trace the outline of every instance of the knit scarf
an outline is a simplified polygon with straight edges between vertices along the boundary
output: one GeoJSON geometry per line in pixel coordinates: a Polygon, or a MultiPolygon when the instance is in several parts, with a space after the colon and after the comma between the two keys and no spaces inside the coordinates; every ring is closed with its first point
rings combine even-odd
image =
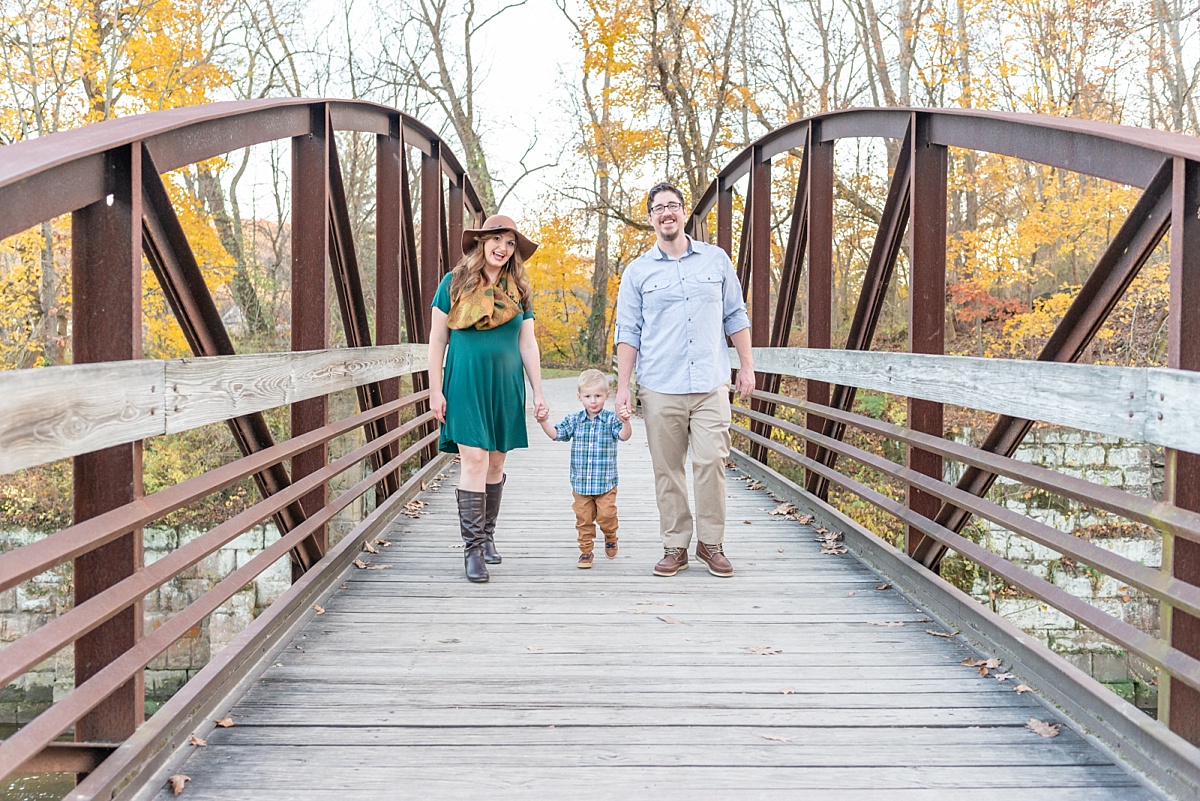
{"type": "Polygon", "coordinates": [[[510,282],[508,275],[503,275],[497,284],[486,285],[481,282],[473,292],[461,292],[453,304],[448,315],[448,325],[450,329],[460,330],[470,328],[486,330],[498,327],[508,322],[522,310],[519,294],[515,294],[515,282],[510,282]]]}

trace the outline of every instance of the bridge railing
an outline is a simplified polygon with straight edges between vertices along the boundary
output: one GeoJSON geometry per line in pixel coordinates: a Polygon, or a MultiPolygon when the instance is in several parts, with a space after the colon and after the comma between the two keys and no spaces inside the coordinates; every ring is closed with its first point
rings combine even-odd
{"type": "Polygon", "coordinates": [[[0,744],[0,780],[12,774],[68,771],[86,775],[74,797],[108,797],[161,765],[272,646],[307,614],[311,604],[441,466],[426,384],[426,312],[439,279],[458,258],[464,217],[481,222],[483,209],[462,167],[432,130],[401,112],[362,101],[268,100],[210,105],[116,120],[0,149],[0,239],[61,215],[71,213],[72,365],[0,373],[0,474],[73,457],[74,525],[0,556],[0,593],[62,565],[73,566],[74,607],[0,650],[0,687],[74,645],[75,688],[0,744]],[[280,138],[291,143],[291,352],[238,355],[160,176],[167,171],[280,138]],[[290,552],[293,585],[145,724],[143,669],[249,583],[290,552]],[[141,442],[213,423],[226,423],[244,457],[151,495],[142,493],[141,442]],[[374,308],[368,308],[335,140],[337,131],[373,132],[376,140],[374,308]],[[281,536],[148,633],[142,599],[253,527],[272,519],[281,536]],[[152,563],[144,565],[142,527],[252,476],[263,499],[152,563]],[[155,275],[196,359],[142,360],[141,276],[144,259],[155,275]],[[326,527],[335,516],[368,496],[375,508],[331,549],[326,527]],[[262,412],[290,407],[291,438],[276,444],[262,412]],[[353,388],[360,412],[331,422],[330,395],[353,388]],[[334,285],[347,347],[330,348],[329,283],[334,285]],[[330,461],[330,442],[354,440],[348,453],[330,461]],[[55,741],[73,727],[76,743],[55,741]],[[350,486],[333,497],[334,479],[350,486]],[[409,161],[421,165],[410,182],[409,161]]]}
{"type": "MultiPolygon", "coordinates": [[[[864,109],[825,114],[786,125],[755,142],[727,165],[695,204],[688,229],[695,238],[714,241],[734,257],[747,297],[760,377],[759,392],[741,420],[747,459],[769,471],[784,463],[803,466],[803,497],[823,506],[831,483],[858,495],[905,526],[904,550],[931,581],[949,548],[1159,667],[1159,723],[1134,717],[1133,728],[1155,732],[1144,751],[1170,740],[1199,787],[1196,744],[1200,744],[1200,594],[1200,543],[1195,526],[1200,505],[1200,439],[1195,438],[1197,391],[1191,371],[1200,370],[1200,143],[1194,137],[1077,120],[970,110],[864,109]],[[1142,194],[1107,246],[1035,362],[946,358],[949,148],[953,147],[1009,157],[1143,188],[1142,194]],[[856,137],[890,141],[895,163],[854,312],[842,350],[833,350],[835,144],[856,137]],[[1164,501],[1157,502],[1022,464],[1011,458],[1036,420],[1113,434],[1138,442],[1157,442],[1166,448],[1164,501]],[[1146,634],[1016,567],[962,536],[963,526],[976,514],[1129,585],[1162,602],[1161,637],[1146,634]],[[1077,365],[1134,279],[1168,233],[1170,264],[1167,368],[1125,371],[1077,365]],[[1150,569],[982,500],[998,475],[1145,524],[1162,534],[1163,569],[1150,569]],[[908,354],[870,353],[900,252],[907,250],[908,354]],[[781,263],[772,263],[772,160],[800,157],[781,263]],[[944,439],[944,404],[1000,414],[980,449],[971,449],[944,439]],[[907,428],[899,428],[851,412],[859,387],[905,396],[907,428]],[[855,461],[908,488],[901,504],[835,470],[839,458],[855,461]],[[847,426],[891,440],[905,449],[904,467],[843,443],[847,426]],[[804,350],[788,350],[792,321],[803,303],[804,350]],[[734,243],[734,191],[746,180],[740,241],[734,243]],[[798,399],[779,395],[782,375],[803,379],[798,399]],[[953,486],[942,479],[947,459],[963,465],[962,476],[953,486]],[[785,436],[801,439],[801,450],[786,449],[778,440],[785,436]],[[778,419],[798,414],[803,423],[778,419]]],[[[1107,708],[1108,719],[1125,714],[1107,708]]]]}

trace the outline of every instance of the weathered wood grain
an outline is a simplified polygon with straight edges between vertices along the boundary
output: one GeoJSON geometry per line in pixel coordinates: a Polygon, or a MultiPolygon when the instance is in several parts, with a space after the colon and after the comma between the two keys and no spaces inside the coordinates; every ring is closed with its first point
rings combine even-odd
{"type": "MultiPolygon", "coordinates": [[[[1149,799],[1155,797],[1070,728],[1049,741],[1024,728],[1029,718],[1060,722],[1059,716],[1032,697],[960,663],[978,655],[958,639],[929,636],[938,625],[853,558],[821,555],[811,527],[770,516],[773,500],[737,481],[729,481],[727,549],[737,572],[731,580],[712,577],[699,564],[671,579],[655,578],[649,569],[661,555],[652,479],[639,421],[633,442],[621,447],[620,556],[579,571],[566,473],[569,448],[532,436],[530,450],[512,453],[496,540],[504,559],[485,586],[465,582],[450,482],[422,495],[428,505],[418,518],[402,518],[385,538],[393,544],[360,558],[389,569],[349,571],[302,631],[274,655],[259,681],[227,711],[236,726],[204,733],[210,743],[176,769],[192,777],[185,792],[189,798],[622,798],[694,799],[775,796],[829,799],[933,799],[1020,795],[1021,799],[1149,799]],[[763,656],[749,648],[780,648],[763,656]]],[[[554,414],[570,410],[559,394],[554,414]]]]}
{"type": "Polygon", "coordinates": [[[426,346],[407,344],[364,348],[151,361],[116,362],[0,372],[0,474],[162,434],[175,433],[250,413],[424,369],[426,360],[426,346]]]}
{"type": "MultiPolygon", "coordinates": [[[[1139,368],[917,354],[790,348],[756,348],[753,352],[757,371],[819,380],[988,411],[1157,444],[1191,452],[1200,452],[1200,417],[1193,412],[1200,402],[1200,374],[1165,368],[1139,368]]],[[[732,364],[737,365],[736,351],[730,350],[732,364]]]]}

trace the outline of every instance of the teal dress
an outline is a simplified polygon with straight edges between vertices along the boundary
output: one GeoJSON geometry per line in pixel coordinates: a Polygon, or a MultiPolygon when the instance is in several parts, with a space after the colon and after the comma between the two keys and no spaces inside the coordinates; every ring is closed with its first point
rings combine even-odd
{"type": "MultiPolygon", "coordinates": [[[[519,333],[524,320],[534,318],[532,310],[528,309],[499,327],[487,330],[468,329],[450,330],[443,376],[443,393],[446,398],[446,419],[441,428],[439,450],[456,454],[462,445],[502,452],[529,446],[525,418],[525,384],[523,366],[519,350],[519,333]]],[[[440,282],[432,303],[433,307],[449,314],[451,306],[449,290],[452,275],[448,274],[440,282]]]]}

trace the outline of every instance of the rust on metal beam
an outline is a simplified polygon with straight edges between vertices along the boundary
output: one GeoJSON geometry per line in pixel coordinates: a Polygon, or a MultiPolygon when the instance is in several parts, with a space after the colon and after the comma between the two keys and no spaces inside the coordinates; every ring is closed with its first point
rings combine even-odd
{"type": "MultiPolygon", "coordinates": [[[[293,351],[319,350],[328,347],[327,260],[329,221],[328,187],[330,170],[329,151],[334,144],[328,137],[328,109],[322,104],[311,106],[310,132],[292,138],[291,257],[292,290],[291,295],[291,345],[293,351]]],[[[297,436],[323,427],[327,421],[328,399],[323,396],[294,403],[291,408],[291,436],[297,436]]],[[[300,563],[293,563],[293,580],[318,561],[326,550],[327,529],[320,525],[300,545],[300,563]]],[[[291,471],[293,481],[321,469],[328,461],[328,446],[323,444],[293,457],[291,471]]],[[[328,488],[323,486],[303,498],[300,504],[309,518],[326,506],[328,488]]]]}
{"type": "MultiPolygon", "coordinates": [[[[161,179],[157,166],[148,150],[143,149],[142,186],[144,195],[142,227],[143,246],[145,255],[184,334],[193,353],[198,356],[234,355],[235,350],[180,222],[161,179]]],[[[258,412],[227,420],[233,439],[243,456],[262,451],[276,444],[264,416],[258,412]]],[[[282,465],[274,464],[253,476],[262,497],[268,497],[290,486],[290,478],[282,465]]],[[[275,523],[281,532],[291,531],[306,518],[300,504],[292,504],[275,515],[275,523]]]]}
{"type": "MultiPolygon", "coordinates": [[[[142,356],[141,298],[142,240],[141,142],[109,151],[106,173],[107,197],[75,212],[72,218],[72,344],[75,363],[86,363],[138,359],[142,356]]],[[[80,522],[132,502],[143,495],[142,443],[111,447],[74,458],[74,521],[80,522]]],[[[80,605],[141,569],[143,561],[142,532],[138,528],[107,544],[77,557],[74,563],[74,602],[80,605]]],[[[114,689],[111,695],[94,698],[89,712],[76,723],[76,741],[119,741],[131,736],[144,717],[144,681],[140,673],[114,689]]],[[[76,642],[74,657],[76,682],[83,683],[132,649],[143,636],[142,604],[139,600],[76,642]]]]}
{"type": "MultiPolygon", "coordinates": [[[[909,222],[912,175],[912,126],[910,122],[902,142],[865,273],[855,311],[847,336],[846,350],[869,350],[877,325],[909,222]]],[[[846,411],[853,406],[856,388],[846,385],[836,385],[827,405],[846,411]]],[[[814,446],[808,456],[831,467],[836,464],[837,453],[814,446]]],[[[808,481],[808,490],[824,500],[828,490],[828,481],[814,474],[808,481]]],[[[830,422],[821,432],[827,436],[840,440],[844,432],[839,424],[830,422]]]]}
{"type": "MultiPolygon", "coordinates": [[[[930,142],[928,116],[918,113],[914,117],[911,140],[910,224],[912,244],[910,272],[909,323],[909,349],[911,353],[944,354],[946,288],[947,184],[948,155],[946,146],[930,142]]],[[[943,407],[941,403],[911,398],[908,402],[908,423],[913,430],[937,436],[943,436],[943,407]]],[[[908,468],[942,480],[942,459],[937,453],[908,447],[908,468]]],[[[941,506],[938,498],[909,486],[907,507],[913,513],[932,520],[941,506]]],[[[920,528],[908,525],[905,548],[910,555],[925,535],[920,528]]]]}
{"type": "MultiPolygon", "coordinates": [[[[1200,304],[1200,164],[1176,157],[1173,168],[1170,234],[1170,313],[1168,319],[1168,367],[1192,371],[1200,370],[1200,320],[1195,311],[1200,304]]],[[[1170,677],[1165,685],[1165,698],[1160,698],[1160,714],[1172,731],[1194,744],[1200,745],[1200,691],[1170,677]]],[[[1184,509],[1200,511],[1200,454],[1169,450],[1166,454],[1165,494],[1173,504],[1184,509]]],[[[1175,537],[1164,537],[1163,565],[1175,579],[1200,586],[1200,544],[1175,537]]],[[[1163,632],[1173,647],[1193,657],[1200,657],[1200,618],[1168,607],[1165,613],[1163,632]]]]}
{"type": "MultiPolygon", "coordinates": [[[[1121,225],[1048,341],[1037,357],[1038,361],[1077,362],[1084,353],[1130,284],[1136,277],[1170,227],[1171,207],[1172,166],[1169,161],[1164,164],[1121,225]]],[[[1011,457],[1032,427],[1033,422],[1003,415],[994,424],[980,448],[986,451],[1011,457]]],[[[984,470],[968,468],[958,482],[958,487],[979,496],[985,495],[995,481],[995,475],[984,470]]],[[[950,505],[943,505],[935,520],[953,531],[958,531],[970,520],[970,515],[950,505]]],[[[939,542],[927,541],[912,556],[935,570],[947,550],[939,542]]]]}

